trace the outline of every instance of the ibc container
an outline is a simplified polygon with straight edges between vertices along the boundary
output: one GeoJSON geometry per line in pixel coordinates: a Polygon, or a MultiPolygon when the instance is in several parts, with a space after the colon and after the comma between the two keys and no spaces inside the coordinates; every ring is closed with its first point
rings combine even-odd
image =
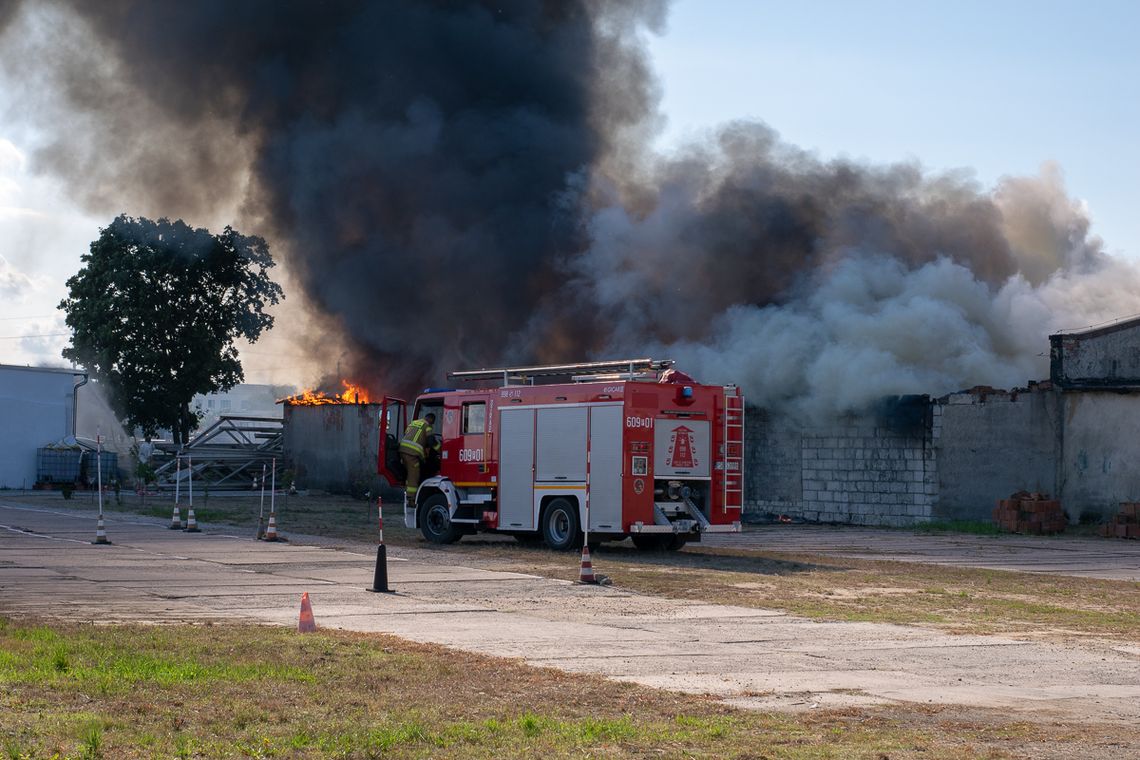
{"type": "MultiPolygon", "coordinates": [[[[118,452],[103,451],[101,455],[101,476],[103,483],[107,484],[110,480],[118,478],[118,452]]],[[[87,451],[83,459],[82,476],[86,483],[95,484],[100,472],[97,468],[97,453],[93,451],[87,451]]]]}
{"type": "Polygon", "coordinates": [[[37,450],[37,481],[55,483],[73,483],[79,480],[84,451],[78,449],[63,449],[41,448],[37,450]]]}

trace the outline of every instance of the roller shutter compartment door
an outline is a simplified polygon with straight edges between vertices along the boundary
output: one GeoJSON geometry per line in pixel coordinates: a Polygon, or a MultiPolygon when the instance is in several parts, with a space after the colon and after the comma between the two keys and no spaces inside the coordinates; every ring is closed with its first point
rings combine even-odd
{"type": "Polygon", "coordinates": [[[536,481],[547,483],[584,483],[586,478],[586,441],[588,408],[582,406],[555,407],[538,409],[537,432],[536,481]]]}
{"type": "Polygon", "coordinates": [[[534,409],[503,409],[500,414],[499,491],[499,528],[506,530],[533,530],[535,526],[533,486],[534,472],[534,409]]]}

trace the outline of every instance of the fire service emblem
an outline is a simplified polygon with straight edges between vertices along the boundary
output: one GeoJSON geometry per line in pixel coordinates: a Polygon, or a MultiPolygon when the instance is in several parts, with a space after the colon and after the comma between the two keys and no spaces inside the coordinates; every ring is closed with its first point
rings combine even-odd
{"type": "Polygon", "coordinates": [[[693,430],[682,425],[675,428],[671,434],[666,460],[669,466],[675,469],[694,469],[698,466],[693,438],[693,430]]]}

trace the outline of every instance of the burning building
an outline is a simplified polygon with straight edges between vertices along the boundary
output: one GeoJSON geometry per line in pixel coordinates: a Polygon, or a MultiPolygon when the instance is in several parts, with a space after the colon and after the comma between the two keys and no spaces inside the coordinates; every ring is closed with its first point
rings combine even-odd
{"type": "Polygon", "coordinates": [[[297,488],[317,489],[335,493],[353,493],[358,495],[370,489],[374,494],[378,483],[377,468],[380,404],[371,402],[369,392],[361,386],[342,381],[343,389],[340,393],[309,390],[278,400],[283,408],[283,448],[287,466],[293,469],[297,488]]]}

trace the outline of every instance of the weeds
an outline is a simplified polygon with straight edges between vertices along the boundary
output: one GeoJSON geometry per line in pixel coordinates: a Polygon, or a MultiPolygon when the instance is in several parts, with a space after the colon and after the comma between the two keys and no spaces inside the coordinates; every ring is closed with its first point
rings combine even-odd
{"type": "Polygon", "coordinates": [[[103,731],[101,726],[96,723],[91,723],[84,729],[81,746],[81,757],[85,760],[100,760],[103,756],[102,752],[103,742],[103,731]]]}

